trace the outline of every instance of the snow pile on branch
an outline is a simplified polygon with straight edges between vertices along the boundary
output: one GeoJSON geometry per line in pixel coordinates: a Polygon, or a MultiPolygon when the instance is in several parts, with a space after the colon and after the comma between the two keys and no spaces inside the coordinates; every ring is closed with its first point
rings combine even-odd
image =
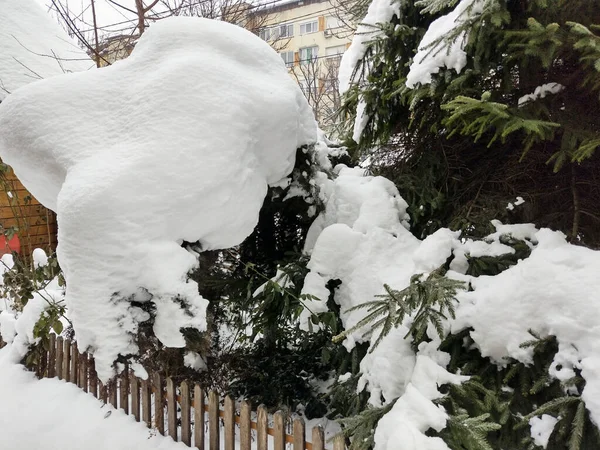
{"type": "MultiPolygon", "coordinates": [[[[564,234],[546,229],[539,230],[532,224],[505,225],[496,220],[492,221],[496,231],[480,241],[461,238],[460,233],[442,228],[421,242],[407,230],[406,204],[388,179],[366,176],[363,170],[336,167],[337,178],[321,183],[326,209],[315,221],[309,232],[305,251],[311,256],[302,294],[316,295],[320,300],[308,300],[301,317],[304,328],[310,328],[311,315],[327,311],[328,281],[341,280],[332,298],[339,304],[342,323],[347,331],[367,315],[368,309],[348,310],[385,294],[383,283],[398,291],[408,287],[412,274],[427,274],[451,260],[447,277],[464,281],[471,289],[457,292],[456,318],[447,317],[442,321],[445,335],[469,329],[476,348],[498,366],[504,366],[509,360],[531,364],[534,348],[521,346],[531,339],[530,330],[541,338],[555,336],[560,347],[547,374],[561,381],[571,380],[579,371],[586,382],[581,396],[595,424],[600,424],[600,310],[597,293],[600,289],[600,252],[567,243],[564,234]],[[515,253],[515,249],[500,240],[506,236],[525,242],[532,252],[529,256],[494,276],[466,276],[470,258],[498,256],[515,253]]],[[[431,324],[427,330],[428,342],[421,343],[416,354],[411,347],[411,339],[405,339],[414,317],[408,316],[399,327],[391,330],[376,347],[371,340],[370,351],[361,362],[358,389],[370,392],[370,403],[377,407],[397,400],[390,412],[380,421],[375,434],[375,450],[445,450],[449,448],[441,440],[425,436],[428,429],[442,430],[446,423],[446,412],[431,401],[441,396],[437,388],[445,383],[459,383],[467,379],[446,372],[451,355],[438,350],[441,338],[431,324]]],[[[546,442],[554,422],[544,418],[544,423],[532,421],[532,431],[540,442],[546,442]]],[[[349,350],[358,342],[372,339],[363,329],[351,332],[343,343],[349,350]]]]}
{"type": "MultiPolygon", "coordinates": [[[[310,314],[327,311],[328,290],[326,286],[328,281],[338,279],[342,281],[334,299],[340,304],[342,322],[346,329],[353,327],[364,315],[364,311],[346,311],[383,291],[383,284],[387,283],[393,286],[406,286],[413,272],[413,260],[407,260],[404,255],[412,253],[420,242],[408,231],[407,205],[392,182],[382,177],[367,176],[364,169],[357,168],[351,169],[341,165],[333,169],[338,177],[323,184],[320,190],[328,195],[324,212],[317,217],[308,232],[304,251],[312,254],[308,267],[310,271],[305,280],[302,294],[314,295],[320,299],[304,301],[306,307],[301,317],[303,328],[309,328],[310,314]]],[[[360,333],[349,335],[344,344],[350,349],[363,340],[360,333]]]]}
{"type": "Polygon", "coordinates": [[[563,234],[542,228],[531,237],[536,244],[528,258],[495,276],[469,277],[473,292],[460,292],[456,320],[451,325],[453,332],[469,327],[473,328],[471,335],[484,357],[489,357],[500,365],[509,357],[527,364],[532,363],[533,349],[519,347],[522,343],[531,339],[530,329],[539,334],[541,338],[554,335],[560,345],[550,370],[557,379],[566,380],[575,376],[575,369],[580,370],[586,382],[582,397],[596,424],[600,424],[600,330],[597,325],[600,321],[600,304],[598,297],[600,282],[598,275],[600,268],[600,252],[567,243],[563,234]]]}
{"type": "Polygon", "coordinates": [[[353,76],[358,64],[364,57],[369,43],[382,35],[381,25],[389,23],[395,14],[397,17],[400,13],[400,2],[396,0],[373,0],[370,4],[366,15],[357,28],[350,46],[343,55],[341,60],[338,74],[339,84],[339,90],[341,94],[345,93],[350,87],[353,81],[353,76]]]}
{"type": "Polygon", "coordinates": [[[530,102],[535,101],[541,98],[545,98],[548,94],[556,94],[562,91],[565,87],[558,83],[549,83],[536,87],[533,93],[523,96],[518,99],[518,106],[520,107],[530,102]]]}
{"type": "Polygon", "coordinates": [[[432,80],[432,74],[438,73],[441,67],[453,68],[459,74],[467,64],[467,56],[464,48],[468,37],[466,31],[459,31],[465,24],[474,20],[483,12],[486,0],[461,0],[454,10],[432,22],[418,46],[418,51],[413,60],[406,81],[407,88],[413,88],[418,84],[429,84],[432,80]]]}
{"type": "Polygon", "coordinates": [[[316,122],[298,86],[290,79],[281,59],[268,45],[248,31],[234,25],[205,19],[180,17],[162,20],[143,35],[129,59],[107,68],[49,79],[33,84],[8,97],[0,106],[0,154],[36,199],[57,212],[59,227],[58,257],[67,282],[67,303],[80,347],[93,351],[101,378],[112,375],[111,365],[118,356],[138,353],[134,339],[139,323],[154,319],[154,333],[165,346],[181,347],[185,344],[180,328],[204,329],[206,300],[199,296],[197,284],[187,279],[188,272],[197,266],[197,257],[180,246],[182,241],[197,242],[206,250],[230,247],[240,243],[253,231],[269,184],[276,184],[292,170],[297,147],[316,142],[316,122]]]}
{"type": "Polygon", "coordinates": [[[67,72],[86,70],[93,66],[93,62],[67,35],[55,21],[43,9],[35,0],[0,0],[0,102],[10,93],[20,87],[38,79],[49,77],[67,72]]]}

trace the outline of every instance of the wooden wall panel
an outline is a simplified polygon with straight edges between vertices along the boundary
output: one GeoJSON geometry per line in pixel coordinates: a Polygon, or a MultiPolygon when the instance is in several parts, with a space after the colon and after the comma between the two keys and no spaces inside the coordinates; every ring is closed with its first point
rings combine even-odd
{"type": "MultiPolygon", "coordinates": [[[[27,191],[19,180],[15,176],[11,171],[0,175],[0,225],[2,229],[0,234],[4,234],[4,230],[14,227],[18,229],[17,234],[19,238],[21,249],[21,254],[27,258],[35,248],[41,248],[48,253],[55,251],[57,243],[57,226],[56,215],[51,211],[45,208],[27,191]]],[[[6,245],[1,245],[0,254],[7,253],[6,245]]]]}

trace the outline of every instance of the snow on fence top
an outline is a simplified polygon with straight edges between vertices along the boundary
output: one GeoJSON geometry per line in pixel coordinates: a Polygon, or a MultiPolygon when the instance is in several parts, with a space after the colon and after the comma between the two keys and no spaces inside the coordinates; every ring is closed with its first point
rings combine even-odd
{"type": "Polygon", "coordinates": [[[234,25],[205,19],[176,17],[164,20],[147,30],[128,59],[106,68],[36,82],[12,95],[0,105],[0,156],[9,164],[33,195],[58,214],[59,230],[58,256],[67,281],[67,302],[81,348],[94,352],[100,377],[106,379],[112,375],[111,365],[119,354],[136,354],[138,349],[133,339],[140,322],[150,319],[147,311],[155,309],[154,332],[164,345],[174,347],[184,346],[181,327],[205,328],[206,301],[198,293],[197,284],[187,279],[187,273],[197,265],[197,259],[180,246],[182,240],[201,243],[203,249],[227,248],[240,243],[254,229],[269,184],[278,182],[292,170],[297,147],[316,141],[316,122],[298,86],[293,82],[277,53],[252,33],[234,25]],[[131,300],[154,305],[143,310],[131,304],[131,300]]]}
{"type": "Polygon", "coordinates": [[[49,77],[67,72],[86,70],[93,66],[93,62],[66,34],[52,19],[35,0],[0,0],[0,101],[16,89],[38,79],[49,77]]]}

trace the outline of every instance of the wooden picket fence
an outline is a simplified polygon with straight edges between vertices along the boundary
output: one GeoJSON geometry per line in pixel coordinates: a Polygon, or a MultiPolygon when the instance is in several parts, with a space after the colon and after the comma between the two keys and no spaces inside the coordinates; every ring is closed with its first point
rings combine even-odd
{"type": "MultiPolygon", "coordinates": [[[[273,414],[270,428],[267,409],[262,405],[257,408],[254,421],[251,405],[244,400],[237,410],[235,401],[229,396],[224,397],[221,409],[221,398],[217,392],[204,390],[201,386],[183,381],[177,386],[171,378],[167,378],[155,373],[146,380],[139,379],[126,367],[122,373],[105,385],[98,380],[92,355],[78,352],[77,342],[50,335],[49,351],[41,352],[35,374],[40,378],[58,378],[75,384],[98,399],[134,416],[136,421],[143,421],[147,427],[200,450],[220,450],[222,438],[225,450],[251,450],[254,438],[257,450],[325,450],[324,430],[320,426],[312,429],[312,442],[306,442],[305,422],[300,417],[289,421],[281,410],[273,414]],[[236,427],[240,439],[236,442],[236,427]]],[[[343,436],[336,436],[333,440],[333,450],[346,450],[343,436]]]]}

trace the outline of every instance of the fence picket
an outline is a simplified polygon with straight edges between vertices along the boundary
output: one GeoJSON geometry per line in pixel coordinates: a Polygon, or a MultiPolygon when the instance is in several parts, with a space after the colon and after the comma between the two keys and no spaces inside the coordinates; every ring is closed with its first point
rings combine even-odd
{"type": "Polygon", "coordinates": [[[131,395],[131,411],[137,423],[140,421],[140,389],[138,380],[134,373],[130,374],[130,379],[129,383],[131,395]]]}
{"type": "Polygon", "coordinates": [[[173,381],[169,376],[166,380],[166,385],[167,389],[166,393],[167,397],[167,414],[168,432],[172,439],[177,442],[178,438],[177,427],[177,403],[175,383],[173,381]]]}
{"type": "Polygon", "coordinates": [[[71,339],[66,339],[64,340],[63,363],[63,377],[66,382],[70,382],[71,378],[70,377],[71,343],[71,339]]]}
{"type": "Polygon", "coordinates": [[[301,418],[296,418],[293,422],[293,450],[305,450],[306,445],[305,438],[305,421],[301,418]]]}
{"type": "Polygon", "coordinates": [[[146,424],[148,428],[152,427],[151,397],[151,388],[150,381],[151,380],[147,379],[142,381],[141,386],[141,399],[142,419],[146,424]]]}
{"type": "Polygon", "coordinates": [[[121,374],[119,382],[119,407],[126,413],[124,414],[129,414],[129,366],[126,362],[123,372],[121,374]]]}
{"type": "Polygon", "coordinates": [[[70,381],[75,384],[78,384],[78,351],[76,342],[72,342],[71,347],[71,353],[70,376],[70,381]]]}
{"type": "Polygon", "coordinates": [[[214,391],[210,391],[209,396],[209,450],[220,450],[220,434],[219,411],[219,395],[214,391]]]}
{"type": "MultiPolygon", "coordinates": [[[[235,401],[229,396],[225,397],[223,410],[220,409],[220,399],[217,391],[209,391],[207,409],[205,405],[204,390],[198,385],[194,385],[192,398],[188,381],[181,382],[178,396],[176,386],[172,378],[166,378],[166,399],[165,394],[165,379],[159,374],[154,374],[151,380],[140,380],[130,371],[127,363],[122,374],[104,385],[97,377],[94,358],[86,352],[78,353],[77,343],[59,336],[51,335],[49,351],[40,351],[36,372],[39,377],[57,377],[76,384],[84,391],[92,394],[104,402],[108,401],[116,408],[119,399],[119,406],[128,414],[130,409],[137,422],[141,420],[150,428],[152,427],[152,395],[154,395],[154,425],[160,434],[165,435],[165,400],[167,408],[168,435],[177,441],[180,434],[182,443],[192,447],[192,431],[191,410],[193,406],[194,446],[199,450],[205,450],[205,411],[208,410],[209,444],[207,450],[219,450],[221,442],[220,418],[223,417],[223,430],[224,450],[235,450],[235,423],[239,421],[239,450],[252,450],[252,428],[257,429],[256,450],[268,450],[269,435],[273,436],[273,450],[286,450],[288,443],[295,450],[325,450],[325,437],[323,428],[319,426],[312,428],[312,443],[306,444],[306,425],[302,418],[293,419],[291,436],[286,434],[286,415],[278,410],[273,416],[273,429],[269,428],[267,408],[263,405],[258,406],[256,424],[252,420],[252,406],[246,401],[242,402],[238,420],[236,414],[235,401]],[[177,417],[178,404],[181,408],[180,425],[177,417]],[[131,407],[129,397],[131,391],[131,407]]],[[[346,450],[345,437],[340,433],[333,438],[333,450],[346,450]]]]}
{"type": "Polygon", "coordinates": [[[78,385],[84,392],[88,393],[87,376],[87,353],[83,352],[78,355],[78,366],[79,366],[78,370],[79,374],[78,379],[78,385]]]}
{"type": "Polygon", "coordinates": [[[99,399],[104,403],[108,403],[108,395],[107,386],[105,386],[100,380],[98,384],[99,399]]]}
{"type": "MultiPolygon", "coordinates": [[[[251,405],[247,401],[243,401],[241,406],[240,419],[240,444],[241,450],[251,450],[251,405]]],[[[304,448],[301,449],[304,450],[304,448]]]]}
{"type": "Polygon", "coordinates": [[[59,336],[56,340],[56,364],[55,368],[56,374],[59,380],[63,380],[63,352],[64,348],[63,337],[59,336]]]}
{"type": "Polygon", "coordinates": [[[268,450],[268,416],[266,407],[264,405],[260,405],[257,409],[257,450],[268,450]]]}
{"type": "Polygon", "coordinates": [[[181,411],[181,441],[187,445],[187,446],[191,446],[191,431],[190,410],[191,406],[190,391],[188,383],[184,380],[180,385],[180,391],[181,405],[180,403],[181,411]]]}
{"type": "Polygon", "coordinates": [[[97,374],[95,368],[95,359],[90,355],[88,359],[88,369],[89,387],[89,391],[97,398],[99,397],[98,390],[98,379],[97,374]]]}
{"type": "Polygon", "coordinates": [[[312,450],[325,450],[324,430],[321,426],[317,426],[312,429],[312,450]]]}
{"type": "Polygon", "coordinates": [[[165,434],[164,427],[164,384],[162,376],[157,373],[154,376],[154,388],[155,410],[155,426],[158,432],[163,435],[165,434]]]}
{"type": "Polygon", "coordinates": [[[49,337],[49,346],[48,367],[47,371],[48,373],[48,378],[54,378],[56,375],[56,335],[52,333],[49,337]]]}
{"type": "Polygon", "coordinates": [[[203,390],[199,385],[195,385],[194,388],[194,445],[200,450],[204,450],[204,427],[205,405],[204,394],[203,390]]]}
{"type": "Polygon", "coordinates": [[[334,437],[333,444],[333,450],[345,450],[345,439],[343,434],[339,433],[334,437]]]}
{"type": "Polygon", "coordinates": [[[38,378],[44,378],[46,375],[47,364],[48,358],[48,353],[43,347],[39,349],[39,353],[38,364],[37,370],[38,378]]]}
{"type": "Polygon", "coordinates": [[[109,402],[116,410],[118,407],[118,399],[117,401],[118,393],[118,385],[117,380],[115,377],[113,380],[108,383],[106,387],[108,391],[109,401],[109,402]]]}
{"type": "Polygon", "coordinates": [[[235,450],[235,419],[236,409],[234,400],[230,396],[226,396],[224,402],[223,420],[224,424],[224,432],[223,430],[224,438],[224,445],[225,450],[235,450]]]}
{"type": "Polygon", "coordinates": [[[273,415],[274,425],[274,450],[285,450],[286,442],[285,423],[285,419],[284,415],[282,411],[278,411],[273,415]]]}

